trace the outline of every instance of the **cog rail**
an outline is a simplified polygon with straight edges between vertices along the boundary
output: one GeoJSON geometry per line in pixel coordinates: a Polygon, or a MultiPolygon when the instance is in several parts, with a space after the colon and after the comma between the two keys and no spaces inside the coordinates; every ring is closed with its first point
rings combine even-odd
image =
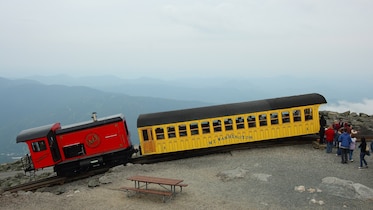
{"type": "Polygon", "coordinates": [[[62,177],[54,176],[43,179],[38,180],[29,182],[15,186],[4,189],[4,192],[9,192],[14,193],[18,191],[34,191],[40,188],[47,187],[49,187],[57,185],[61,185],[70,182],[82,179],[99,174],[105,173],[108,169],[109,168],[103,168],[97,170],[86,172],[88,173],[78,174],[77,176],[71,177],[62,177]]]}

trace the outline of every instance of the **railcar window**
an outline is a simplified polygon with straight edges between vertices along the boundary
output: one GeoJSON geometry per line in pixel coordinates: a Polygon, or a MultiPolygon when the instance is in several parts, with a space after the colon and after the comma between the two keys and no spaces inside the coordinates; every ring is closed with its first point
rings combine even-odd
{"type": "Polygon", "coordinates": [[[290,115],[288,111],[284,111],[281,113],[282,119],[282,123],[290,123],[290,115]]]}
{"type": "Polygon", "coordinates": [[[259,118],[260,126],[267,126],[267,118],[266,114],[261,114],[260,116],[259,114],[259,118]]]}
{"type": "Polygon", "coordinates": [[[34,152],[37,152],[46,150],[46,145],[44,141],[36,141],[38,142],[33,142],[32,144],[32,148],[34,152]]]}
{"type": "Polygon", "coordinates": [[[184,125],[179,125],[179,136],[182,137],[187,136],[187,134],[186,125],[182,124],[184,125]]]}
{"type": "Polygon", "coordinates": [[[208,124],[211,124],[207,121],[201,123],[202,131],[203,134],[208,133],[210,133],[210,125],[208,124]]]}
{"type": "Polygon", "coordinates": [[[157,128],[155,129],[156,137],[158,140],[161,140],[165,138],[164,133],[164,129],[162,128],[157,128]]]}
{"type": "Polygon", "coordinates": [[[248,123],[248,127],[251,128],[256,127],[256,119],[255,115],[251,115],[250,117],[249,115],[247,119],[248,123]]]}
{"type": "Polygon", "coordinates": [[[312,114],[312,108],[307,108],[305,109],[304,110],[305,118],[306,122],[308,120],[312,120],[313,119],[312,114]]]}
{"type": "Polygon", "coordinates": [[[293,113],[293,118],[294,122],[302,121],[301,120],[301,111],[299,110],[294,110],[293,113]]]}
{"type": "Polygon", "coordinates": [[[240,117],[237,117],[236,120],[236,128],[239,129],[243,129],[244,127],[244,118],[240,117]]]}
{"type": "Polygon", "coordinates": [[[190,126],[191,135],[198,135],[199,134],[199,130],[198,123],[191,123],[190,126]]]}
{"type": "Polygon", "coordinates": [[[213,123],[214,132],[218,132],[222,131],[221,125],[221,121],[219,120],[214,120],[213,123]]]}
{"type": "Polygon", "coordinates": [[[274,125],[279,123],[278,118],[278,113],[276,112],[277,113],[272,113],[270,114],[271,120],[271,124],[274,125]]]}
{"type": "Polygon", "coordinates": [[[232,119],[230,118],[226,118],[228,119],[224,119],[225,130],[227,131],[228,130],[232,130],[233,128],[232,123],[233,125],[232,119]]]}
{"type": "Polygon", "coordinates": [[[175,138],[176,136],[175,131],[175,127],[173,126],[169,126],[167,129],[168,134],[168,138],[175,138]]]}
{"type": "Polygon", "coordinates": [[[149,139],[147,130],[142,130],[143,139],[144,141],[148,141],[149,139]]]}

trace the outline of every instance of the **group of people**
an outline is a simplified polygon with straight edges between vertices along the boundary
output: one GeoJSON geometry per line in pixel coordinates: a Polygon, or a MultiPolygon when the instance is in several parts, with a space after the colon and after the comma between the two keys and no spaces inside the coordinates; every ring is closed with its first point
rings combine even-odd
{"type": "MultiPolygon", "coordinates": [[[[333,124],[329,125],[325,130],[326,122],[323,116],[321,116],[320,121],[320,144],[323,144],[325,139],[326,147],[326,153],[332,153],[332,149],[333,147],[337,148],[337,156],[341,156],[341,164],[347,164],[348,161],[353,162],[353,153],[356,147],[357,137],[358,132],[352,129],[352,125],[346,122],[335,120],[333,124]]],[[[360,151],[360,164],[359,169],[368,168],[367,161],[365,160],[365,156],[370,154],[371,149],[373,153],[373,141],[370,146],[370,148],[367,144],[365,137],[360,137],[360,144],[358,147],[360,151]]]]}

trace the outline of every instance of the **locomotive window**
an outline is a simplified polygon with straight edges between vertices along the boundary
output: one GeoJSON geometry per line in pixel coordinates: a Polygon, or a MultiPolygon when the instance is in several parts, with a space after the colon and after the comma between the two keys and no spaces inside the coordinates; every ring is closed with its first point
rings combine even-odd
{"type": "Polygon", "coordinates": [[[144,141],[148,141],[149,140],[148,133],[146,129],[144,129],[143,131],[142,129],[143,139],[144,141]]]}
{"type": "Polygon", "coordinates": [[[308,120],[312,120],[313,119],[312,114],[312,108],[307,108],[305,109],[304,110],[305,118],[306,122],[308,120]]]}
{"type": "Polygon", "coordinates": [[[46,150],[46,145],[44,141],[37,141],[39,142],[34,142],[30,145],[32,145],[32,150],[35,152],[43,151],[46,150]]]}
{"type": "Polygon", "coordinates": [[[256,127],[256,121],[255,123],[256,118],[255,115],[250,115],[252,116],[248,116],[247,120],[248,122],[248,126],[249,128],[256,127]]]}
{"type": "Polygon", "coordinates": [[[259,118],[260,126],[267,126],[267,119],[266,114],[262,114],[258,116],[260,117],[259,118]]]}
{"type": "Polygon", "coordinates": [[[198,127],[198,123],[191,123],[190,126],[191,135],[198,135],[199,133],[198,127]]]}
{"type": "Polygon", "coordinates": [[[301,120],[301,114],[300,110],[294,110],[293,113],[293,118],[294,122],[302,121],[301,120]]]}
{"type": "Polygon", "coordinates": [[[202,131],[203,135],[205,133],[210,133],[210,129],[209,124],[211,124],[207,121],[201,123],[202,131]]]}
{"type": "Polygon", "coordinates": [[[175,138],[176,136],[175,131],[175,127],[173,126],[171,126],[167,128],[168,136],[168,138],[175,138]]]}
{"type": "Polygon", "coordinates": [[[179,135],[180,137],[187,136],[186,125],[182,124],[184,125],[179,125],[179,135]]]}
{"type": "Polygon", "coordinates": [[[228,130],[232,130],[233,128],[232,123],[233,125],[232,119],[228,118],[224,120],[225,130],[227,131],[228,130]]]}
{"type": "Polygon", "coordinates": [[[221,121],[219,120],[214,120],[213,123],[214,132],[218,132],[222,131],[221,125],[221,121]]]}
{"type": "Polygon", "coordinates": [[[282,123],[289,123],[290,121],[290,115],[288,111],[283,111],[282,114],[282,123]]]}
{"type": "Polygon", "coordinates": [[[67,146],[63,148],[63,153],[64,151],[65,158],[70,158],[79,156],[83,156],[85,153],[84,145],[82,144],[74,144],[76,145],[67,146]]]}
{"type": "Polygon", "coordinates": [[[276,113],[272,113],[270,114],[271,120],[271,124],[274,125],[279,123],[278,120],[278,114],[276,113]]]}
{"type": "Polygon", "coordinates": [[[237,129],[241,129],[244,128],[244,119],[241,117],[237,117],[236,120],[236,125],[237,129]]]}
{"type": "Polygon", "coordinates": [[[156,137],[158,140],[161,140],[165,138],[164,133],[164,129],[162,128],[157,128],[155,129],[156,137]]]}

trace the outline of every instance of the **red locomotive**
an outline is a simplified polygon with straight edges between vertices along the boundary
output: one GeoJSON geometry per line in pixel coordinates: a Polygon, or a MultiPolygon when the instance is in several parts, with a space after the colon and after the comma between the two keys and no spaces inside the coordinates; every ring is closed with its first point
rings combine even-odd
{"type": "Polygon", "coordinates": [[[116,115],[104,118],[97,119],[95,112],[92,116],[93,121],[79,123],[60,127],[60,123],[53,124],[30,129],[21,131],[17,137],[17,143],[24,142],[29,146],[30,156],[26,156],[25,171],[31,171],[53,166],[56,173],[60,176],[69,176],[96,168],[103,167],[110,167],[127,163],[135,151],[131,142],[129,133],[126,122],[123,115],[116,115]]]}

